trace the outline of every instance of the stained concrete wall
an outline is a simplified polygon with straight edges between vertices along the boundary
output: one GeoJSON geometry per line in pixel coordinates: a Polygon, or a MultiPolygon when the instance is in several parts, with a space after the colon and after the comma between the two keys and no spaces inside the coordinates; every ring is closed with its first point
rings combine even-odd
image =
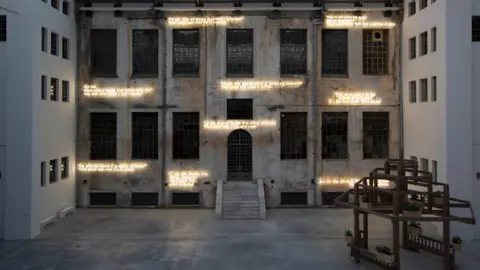
{"type": "MultiPolygon", "coordinates": [[[[225,78],[225,32],[225,28],[208,27],[200,30],[200,78],[173,78],[171,73],[172,31],[168,27],[166,31],[167,44],[166,57],[166,104],[169,108],[166,117],[166,148],[162,149],[162,139],[160,135],[159,152],[166,150],[166,171],[179,170],[185,171],[200,170],[209,172],[209,177],[203,178],[191,190],[204,190],[204,198],[210,201],[214,193],[211,186],[219,179],[227,181],[227,137],[230,132],[200,129],[200,158],[196,160],[172,160],[172,112],[200,112],[200,121],[215,119],[224,120],[226,116],[226,98],[254,98],[254,119],[271,119],[278,122],[275,128],[264,127],[249,131],[253,139],[253,179],[264,179],[268,190],[267,203],[271,208],[280,204],[279,192],[289,190],[310,191],[310,204],[321,204],[320,196],[313,198],[314,152],[321,153],[321,113],[325,111],[349,111],[349,160],[321,161],[318,155],[316,178],[325,177],[349,178],[363,176],[373,168],[382,164],[384,160],[362,160],[362,111],[390,111],[390,154],[395,157],[398,140],[398,100],[396,76],[363,76],[362,71],[362,29],[349,30],[349,78],[321,78],[321,26],[315,26],[318,50],[317,67],[317,95],[319,106],[313,108],[313,26],[308,14],[297,13],[289,19],[271,20],[264,16],[248,16],[241,25],[232,25],[231,28],[254,28],[254,79],[280,79],[279,65],[280,61],[279,29],[286,28],[308,29],[308,62],[307,75],[302,78],[307,82],[299,89],[282,89],[265,92],[230,93],[219,91],[218,81],[225,78]],[[280,160],[280,112],[308,112],[308,152],[306,160],[280,160]],[[382,105],[373,107],[334,107],[326,105],[326,99],[338,90],[364,91],[375,92],[383,101],[382,105]],[[317,132],[314,131],[313,114],[317,111],[317,132]],[[316,152],[313,146],[314,139],[318,141],[316,152]],[[203,184],[207,181],[213,184],[203,184]]],[[[89,112],[94,111],[116,111],[118,130],[117,160],[129,160],[131,156],[131,111],[159,111],[159,128],[162,128],[162,67],[156,79],[131,79],[131,30],[138,28],[158,28],[151,19],[129,20],[125,18],[115,18],[112,13],[102,13],[96,12],[92,18],[83,18],[80,57],[83,61],[80,68],[80,84],[89,83],[110,87],[151,86],[155,88],[155,94],[134,99],[100,100],[87,99],[79,95],[79,126],[78,153],[79,161],[88,161],[89,151],[89,112]],[[89,30],[96,28],[117,28],[117,78],[103,79],[89,78],[88,72],[89,62],[89,30]]],[[[114,191],[118,194],[117,205],[130,206],[130,191],[159,192],[160,201],[167,205],[171,204],[170,193],[174,188],[166,187],[162,197],[163,180],[160,160],[146,161],[148,168],[135,174],[119,174],[81,173],[79,179],[81,196],[80,205],[88,206],[88,190],[114,191]]],[[[398,32],[394,29],[390,29],[390,53],[392,74],[397,74],[398,32]]],[[[385,19],[379,14],[368,14],[372,20],[385,19]]],[[[346,187],[317,187],[323,190],[346,189],[346,187]]],[[[159,61],[163,67],[162,47],[160,48],[159,61]]],[[[209,205],[204,200],[203,205],[209,205]]]]}

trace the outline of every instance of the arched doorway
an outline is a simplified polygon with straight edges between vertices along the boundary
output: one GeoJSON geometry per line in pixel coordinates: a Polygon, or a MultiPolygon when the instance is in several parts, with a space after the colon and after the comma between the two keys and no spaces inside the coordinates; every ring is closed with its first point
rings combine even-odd
{"type": "Polygon", "coordinates": [[[252,138],[250,134],[246,131],[242,129],[238,129],[233,131],[228,135],[227,158],[227,164],[228,168],[227,177],[227,181],[252,181],[252,138]]]}

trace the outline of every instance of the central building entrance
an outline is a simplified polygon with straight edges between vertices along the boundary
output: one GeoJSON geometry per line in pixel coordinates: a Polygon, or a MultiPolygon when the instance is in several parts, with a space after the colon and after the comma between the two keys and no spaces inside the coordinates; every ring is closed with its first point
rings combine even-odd
{"type": "Polygon", "coordinates": [[[227,165],[228,163],[227,181],[252,181],[252,138],[250,134],[246,131],[242,129],[238,129],[231,132],[228,136],[228,145],[227,150],[228,158],[227,165]]]}

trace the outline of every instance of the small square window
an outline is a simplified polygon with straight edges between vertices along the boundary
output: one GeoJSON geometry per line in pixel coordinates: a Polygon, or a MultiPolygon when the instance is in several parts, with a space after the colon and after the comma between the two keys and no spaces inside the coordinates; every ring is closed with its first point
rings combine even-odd
{"type": "Polygon", "coordinates": [[[437,99],[437,78],[438,77],[434,76],[432,77],[431,78],[431,101],[436,101],[437,99]]]}
{"type": "Polygon", "coordinates": [[[67,157],[62,157],[61,160],[61,165],[60,169],[61,175],[61,179],[65,179],[69,177],[69,158],[67,157]]]}
{"type": "Polygon", "coordinates": [[[58,181],[57,170],[57,163],[58,163],[57,159],[53,160],[50,160],[49,165],[49,181],[50,183],[54,183],[58,181]]]}
{"type": "Polygon", "coordinates": [[[50,83],[50,100],[55,101],[59,100],[58,99],[58,79],[54,78],[51,78],[50,83]]]}
{"type": "Polygon", "coordinates": [[[417,96],[416,89],[416,81],[413,81],[409,82],[410,101],[410,103],[416,103],[417,96]]]}
{"type": "Polygon", "coordinates": [[[46,185],[46,162],[41,162],[41,166],[40,179],[41,183],[40,183],[42,187],[46,185]]]}
{"type": "Polygon", "coordinates": [[[54,55],[58,56],[58,34],[57,34],[53,32],[51,34],[51,54],[54,55]]]}
{"type": "Polygon", "coordinates": [[[43,52],[47,52],[48,44],[48,39],[47,34],[48,36],[48,30],[44,27],[42,27],[41,30],[41,48],[43,52]]]}
{"type": "Polygon", "coordinates": [[[62,40],[62,58],[65,59],[69,59],[69,41],[68,39],[63,37],[62,40]]]}
{"type": "Polygon", "coordinates": [[[69,81],[62,81],[62,102],[69,102],[69,81]]]}
{"type": "Polygon", "coordinates": [[[409,10],[409,16],[413,16],[416,12],[416,1],[414,0],[408,3],[410,4],[408,4],[409,10]]]}
{"type": "Polygon", "coordinates": [[[70,13],[70,3],[67,1],[63,1],[62,6],[62,10],[63,14],[67,15],[68,17],[70,13]]]}
{"type": "Polygon", "coordinates": [[[413,37],[409,39],[409,59],[415,59],[416,57],[416,37],[413,37]]]}
{"type": "Polygon", "coordinates": [[[425,78],[420,80],[420,102],[427,102],[428,100],[428,80],[425,78]]]}

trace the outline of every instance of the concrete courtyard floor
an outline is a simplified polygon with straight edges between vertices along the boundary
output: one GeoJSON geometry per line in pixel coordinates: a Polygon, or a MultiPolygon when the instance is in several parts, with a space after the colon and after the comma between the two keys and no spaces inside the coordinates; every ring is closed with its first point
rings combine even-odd
{"type": "MultiPolygon", "coordinates": [[[[235,270],[246,269],[251,270],[262,269],[282,270],[286,269],[305,270],[316,269],[333,270],[378,269],[366,263],[356,264],[350,259],[343,238],[344,229],[353,227],[352,211],[341,209],[283,209],[267,210],[268,219],[260,221],[231,221],[215,220],[213,210],[133,209],[79,209],[72,215],[51,225],[36,239],[28,241],[12,241],[0,242],[0,270],[147,270],[151,269],[160,270],[235,270]]],[[[442,269],[440,258],[424,253],[415,253],[402,251],[402,268],[411,270],[442,269]]],[[[480,270],[480,243],[473,242],[464,244],[464,251],[458,252],[457,261],[459,269],[472,270],[480,270]]],[[[390,234],[390,223],[372,217],[370,228],[370,233],[375,243],[388,241],[390,234]]],[[[431,224],[425,224],[424,229],[433,228],[431,224]]]]}

